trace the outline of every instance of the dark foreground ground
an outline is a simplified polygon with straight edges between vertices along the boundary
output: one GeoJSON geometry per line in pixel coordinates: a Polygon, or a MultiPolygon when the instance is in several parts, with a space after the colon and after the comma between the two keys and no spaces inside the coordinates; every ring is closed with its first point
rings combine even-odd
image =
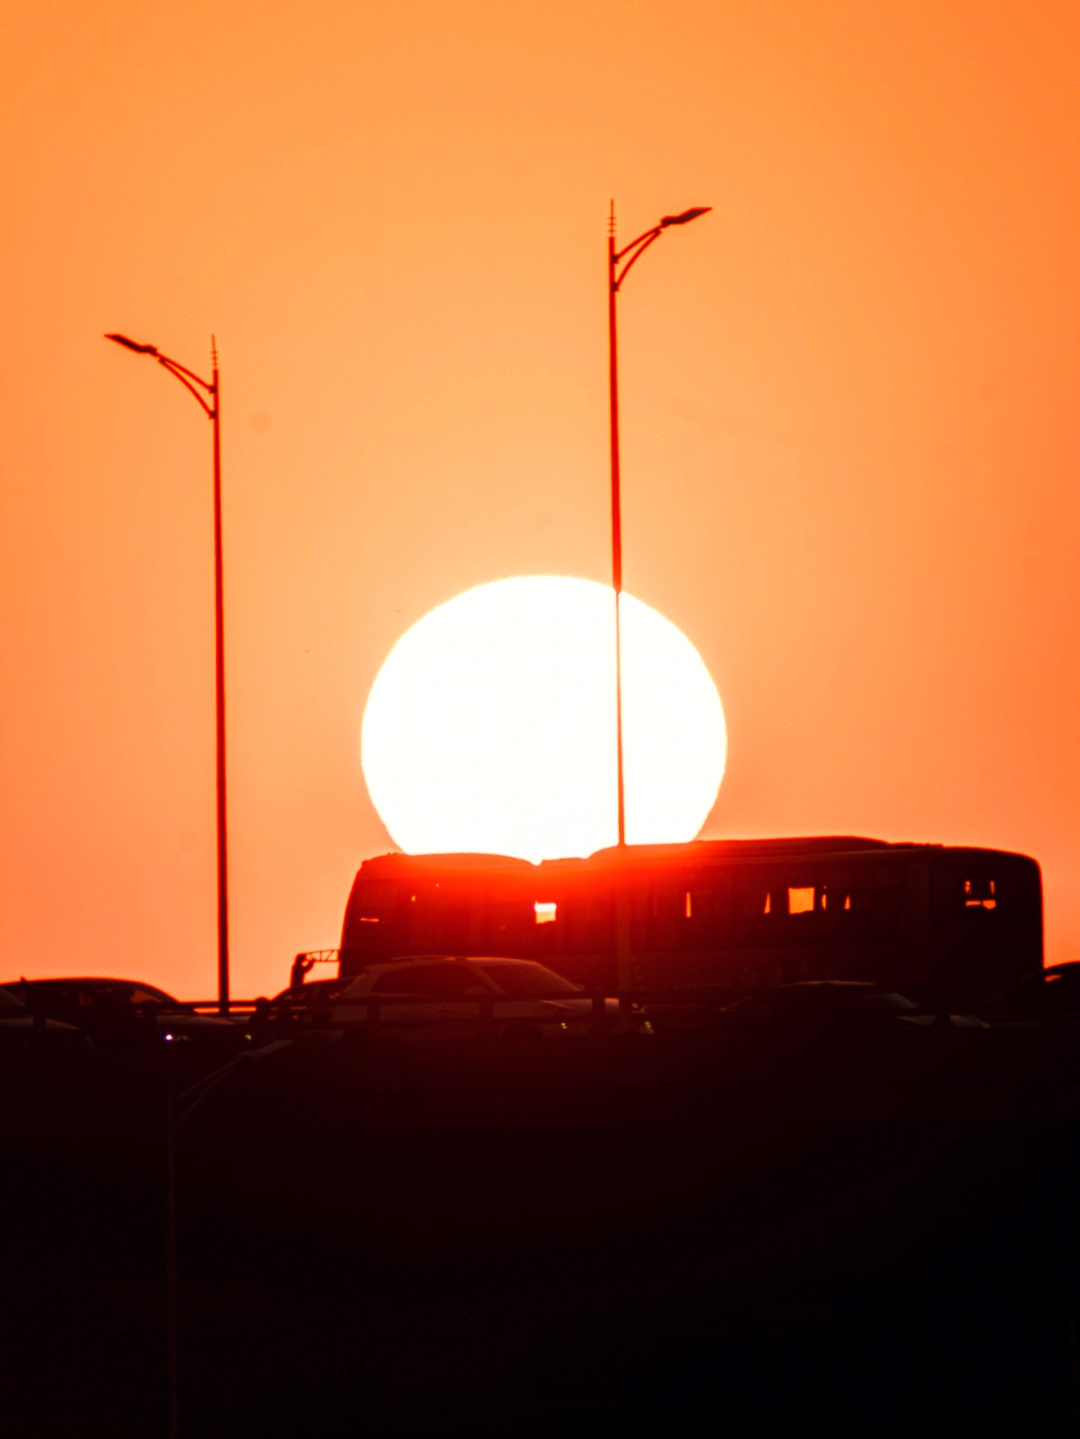
{"type": "Polygon", "coordinates": [[[1080,1434],[1080,1076],[1075,1033],[974,1035],[940,1029],[902,1035],[746,1038],[722,1044],[715,1033],[492,1045],[287,1046],[241,1062],[200,1089],[203,1070],[180,1054],[170,1078],[163,1063],[5,1057],[0,1080],[3,1240],[0,1256],[0,1433],[13,1436],[169,1434],[168,1123],[170,1086],[175,1124],[175,1426],[180,1435],[497,1434],[1080,1434]]]}

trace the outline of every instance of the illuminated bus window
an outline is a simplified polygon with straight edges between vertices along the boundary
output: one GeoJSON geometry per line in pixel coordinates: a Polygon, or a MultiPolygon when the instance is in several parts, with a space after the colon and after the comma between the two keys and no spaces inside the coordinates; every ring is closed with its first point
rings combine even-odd
{"type": "Polygon", "coordinates": [[[996,885],[994,879],[965,879],[963,883],[964,903],[966,908],[979,908],[991,910],[996,908],[996,885]]]}
{"type": "Polygon", "coordinates": [[[820,894],[820,908],[832,915],[845,911],[850,912],[852,908],[852,901],[850,893],[833,885],[828,886],[822,886],[820,894]]]}
{"type": "Polygon", "coordinates": [[[942,864],[936,868],[931,877],[931,918],[934,923],[953,923],[987,914],[1007,920],[1010,906],[1005,902],[996,877],[968,866],[942,864]]]}
{"type": "Polygon", "coordinates": [[[557,904],[553,901],[538,901],[534,903],[535,923],[539,925],[555,922],[557,917],[557,904]]]}
{"type": "Polygon", "coordinates": [[[718,921],[726,910],[726,897],[717,885],[707,886],[703,884],[686,890],[684,896],[684,914],[686,919],[697,923],[718,921]]]}
{"type": "Polygon", "coordinates": [[[788,913],[793,915],[797,914],[812,913],[815,907],[815,887],[811,886],[789,887],[787,892],[788,906],[788,913]]]}
{"type": "Polygon", "coordinates": [[[771,943],[777,916],[785,906],[781,899],[784,891],[770,876],[753,874],[736,874],[731,892],[729,932],[731,941],[738,945],[755,945],[771,943]]]}
{"type": "Polygon", "coordinates": [[[681,898],[681,915],[679,926],[682,937],[680,941],[683,945],[712,947],[726,942],[730,934],[730,898],[722,875],[696,879],[689,885],[684,881],[679,890],[681,898]]]}
{"type": "Polygon", "coordinates": [[[828,884],[818,886],[818,907],[834,917],[846,911],[850,914],[851,908],[851,892],[847,885],[838,885],[828,884]]]}

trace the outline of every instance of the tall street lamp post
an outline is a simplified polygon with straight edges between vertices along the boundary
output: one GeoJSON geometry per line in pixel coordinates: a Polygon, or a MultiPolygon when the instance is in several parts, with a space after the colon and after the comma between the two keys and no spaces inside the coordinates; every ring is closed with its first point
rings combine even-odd
{"type": "Polygon", "coordinates": [[[609,221],[608,256],[608,280],[612,565],[615,608],[615,667],[618,865],[615,874],[616,980],[621,1006],[629,1005],[628,989],[632,986],[629,899],[623,861],[626,847],[622,683],[621,608],[622,580],[621,495],[619,442],[616,327],[616,297],[627,273],[648,247],[670,226],[685,224],[709,212],[710,207],[695,207],[673,215],[668,215],[621,249],[617,249],[614,204],[612,200],[609,221]]]}
{"type": "Polygon", "coordinates": [[[670,226],[685,224],[709,212],[712,207],[695,207],[673,215],[668,215],[620,250],[616,249],[614,202],[612,202],[609,221],[608,278],[611,488],[612,548],[613,587],[615,598],[615,652],[617,799],[617,837],[620,850],[625,847],[625,797],[623,751],[621,628],[622,557],[616,327],[616,296],[629,270],[645,250],[670,226]]]}
{"type": "Polygon", "coordinates": [[[155,346],[138,343],[122,335],[109,333],[106,338],[134,352],[152,357],[191,393],[212,423],[213,437],[214,588],[215,594],[215,675],[218,956],[218,1007],[221,1014],[228,1014],[230,1005],[229,980],[226,791],[223,584],[220,441],[220,389],[216,341],[211,337],[212,380],[208,382],[189,369],[160,353],[155,346]]]}

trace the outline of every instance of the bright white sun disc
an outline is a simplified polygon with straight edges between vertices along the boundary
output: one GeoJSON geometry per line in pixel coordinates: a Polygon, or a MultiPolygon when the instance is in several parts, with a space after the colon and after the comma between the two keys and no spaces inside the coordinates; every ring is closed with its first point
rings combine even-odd
{"type": "MultiPolygon", "coordinates": [[[[477,586],[434,608],[397,640],[371,688],[361,727],[361,762],[370,797],[393,840],[406,852],[485,851],[539,858],[586,854],[617,841],[617,791],[613,590],[592,580],[528,575],[477,586]]],[[[663,842],[693,839],[715,801],[726,759],[726,729],[718,692],[695,648],[673,623],[624,591],[621,603],[625,813],[628,842],[663,842]]]]}

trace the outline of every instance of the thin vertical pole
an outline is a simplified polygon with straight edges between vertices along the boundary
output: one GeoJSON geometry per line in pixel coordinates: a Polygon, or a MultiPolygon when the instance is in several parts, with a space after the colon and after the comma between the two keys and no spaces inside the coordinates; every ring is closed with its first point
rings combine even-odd
{"type": "Polygon", "coordinates": [[[175,1044],[164,1047],[165,1077],[165,1108],[166,1266],[167,1434],[169,1439],[179,1439],[179,1328],[177,1246],[176,1105],[175,1044]]]}
{"type": "Polygon", "coordinates": [[[212,337],[214,564],[215,610],[215,682],[218,923],[218,1006],[221,1014],[228,1014],[230,1006],[228,916],[225,697],[222,514],[220,440],[220,386],[216,340],[212,337]]]}
{"type": "Polygon", "coordinates": [[[622,579],[621,501],[618,409],[616,323],[616,300],[618,288],[614,201],[612,201],[609,222],[608,267],[609,356],[611,461],[612,564],[614,596],[617,799],[617,859],[614,896],[615,916],[616,983],[622,1006],[630,1003],[625,996],[631,979],[629,906],[624,862],[626,841],[622,695],[621,605],[622,579]]]}
{"type": "Polygon", "coordinates": [[[611,484],[612,564],[615,611],[615,684],[616,718],[617,808],[617,843],[621,850],[625,845],[625,808],[622,699],[621,598],[622,588],[621,493],[619,441],[616,324],[616,301],[617,291],[615,223],[614,204],[612,200],[609,223],[608,276],[611,484]]]}

